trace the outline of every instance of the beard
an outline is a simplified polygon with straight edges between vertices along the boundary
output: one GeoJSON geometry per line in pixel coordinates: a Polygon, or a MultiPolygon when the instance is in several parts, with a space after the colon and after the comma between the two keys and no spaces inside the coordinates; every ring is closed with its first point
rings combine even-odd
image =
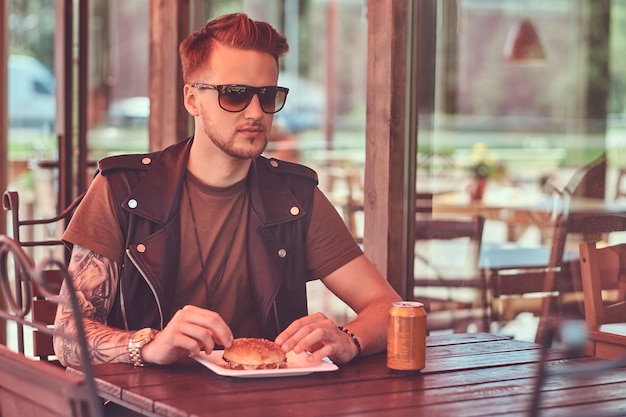
{"type": "Polygon", "coordinates": [[[234,138],[228,139],[217,133],[215,129],[212,128],[212,124],[207,119],[203,117],[204,132],[216,147],[229,156],[236,159],[245,160],[253,159],[261,155],[265,149],[269,140],[267,135],[248,140],[248,146],[238,146],[234,138]]]}

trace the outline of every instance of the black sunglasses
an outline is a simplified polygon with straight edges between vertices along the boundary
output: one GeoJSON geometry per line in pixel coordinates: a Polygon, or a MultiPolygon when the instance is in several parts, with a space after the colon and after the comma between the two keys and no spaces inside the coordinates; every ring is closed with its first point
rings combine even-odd
{"type": "Polygon", "coordinates": [[[244,110],[250,103],[255,94],[258,96],[261,108],[266,114],[274,114],[281,110],[284,106],[289,89],[284,87],[272,86],[256,87],[245,85],[234,84],[222,85],[215,85],[199,83],[189,83],[195,88],[199,90],[204,90],[209,89],[218,91],[218,103],[223,110],[230,112],[239,112],[244,110]]]}

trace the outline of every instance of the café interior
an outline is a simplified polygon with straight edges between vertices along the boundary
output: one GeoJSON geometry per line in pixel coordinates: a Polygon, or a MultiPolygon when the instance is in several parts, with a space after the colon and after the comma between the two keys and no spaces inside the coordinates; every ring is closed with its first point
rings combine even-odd
{"type": "MultiPolygon", "coordinates": [[[[361,248],[404,300],[422,302],[426,312],[426,367],[419,376],[388,374],[383,362],[365,359],[336,382],[346,392],[319,391],[319,409],[293,399],[313,393],[306,383],[290,385],[281,378],[268,379],[275,390],[293,389],[294,398],[276,397],[274,404],[245,408],[227,396],[213,414],[195,397],[184,405],[157,380],[160,370],[147,368],[133,377],[131,368],[100,368],[87,364],[59,375],[36,369],[44,382],[41,388],[26,376],[21,388],[72,399],[74,409],[40,415],[220,415],[238,411],[247,415],[351,415],[413,415],[416,410],[444,415],[577,415],[625,415],[626,378],[618,376],[626,355],[626,200],[626,0],[6,0],[0,6],[0,188],[4,191],[0,233],[14,240],[32,262],[53,258],[66,263],[69,256],[59,237],[96,172],[97,161],[111,155],[157,151],[193,134],[192,120],[183,105],[178,43],[210,19],[237,11],[270,23],[289,38],[290,52],[281,60],[278,84],[290,88],[285,107],[276,114],[265,156],[309,166],[317,172],[321,189],[336,208],[361,248]],[[468,391],[437,396],[437,389],[474,386],[474,396],[468,391]],[[369,391],[340,399],[361,378],[369,391]],[[587,377],[564,382],[572,368],[585,368],[587,377]],[[391,385],[384,394],[370,387],[388,380],[391,385]],[[521,391],[506,400],[513,379],[521,391]],[[98,403],[82,391],[104,398],[110,407],[98,403]],[[482,381],[475,368],[496,375],[482,381]],[[69,377],[73,388],[57,393],[69,377]]],[[[39,337],[15,323],[15,296],[21,309],[33,302],[18,271],[21,258],[0,244],[3,304],[10,317],[0,324],[2,346],[43,362],[55,360],[37,353],[39,337]]],[[[307,285],[309,311],[321,311],[337,323],[347,322],[356,314],[317,281],[307,285]]],[[[35,394],[14,400],[8,386],[15,376],[0,370],[0,416],[23,415],[35,394]]],[[[313,385],[320,388],[332,382],[334,372],[318,373],[313,385]]],[[[251,400],[261,388],[250,380],[240,386],[251,400]]],[[[206,369],[193,369],[194,386],[206,376],[206,369]]],[[[211,380],[209,391],[226,389],[222,380],[211,380]]]]}

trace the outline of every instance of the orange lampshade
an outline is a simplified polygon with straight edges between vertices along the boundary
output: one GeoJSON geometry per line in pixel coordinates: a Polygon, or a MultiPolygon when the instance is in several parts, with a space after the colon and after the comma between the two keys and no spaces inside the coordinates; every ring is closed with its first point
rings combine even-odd
{"type": "Polygon", "coordinates": [[[504,49],[504,57],[510,62],[519,63],[540,62],[546,59],[546,54],[540,38],[535,27],[529,19],[525,18],[515,22],[507,37],[504,49]]]}

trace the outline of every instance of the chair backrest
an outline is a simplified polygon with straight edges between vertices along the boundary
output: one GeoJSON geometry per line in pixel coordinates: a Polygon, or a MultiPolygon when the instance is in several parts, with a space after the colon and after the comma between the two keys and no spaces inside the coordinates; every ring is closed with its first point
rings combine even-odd
{"type": "Polygon", "coordinates": [[[434,194],[430,192],[416,192],[416,215],[419,219],[420,216],[425,218],[432,217],[433,205],[433,200],[434,194]]]}
{"type": "Polygon", "coordinates": [[[416,241],[431,240],[447,240],[463,238],[467,238],[480,245],[484,227],[484,218],[481,216],[477,216],[470,219],[440,219],[436,218],[428,219],[417,219],[415,223],[415,237],[416,241]]]}
{"type": "MultiPolygon", "coordinates": [[[[426,286],[437,286],[437,280],[446,285],[476,287],[478,276],[478,266],[484,226],[484,219],[481,215],[468,219],[448,219],[434,218],[426,219],[418,218],[415,222],[416,259],[424,264],[425,270],[432,272],[426,275],[424,271],[416,270],[414,276],[413,287],[426,286]],[[454,241],[457,240],[465,240],[464,253],[459,255],[460,260],[466,263],[461,266],[465,272],[464,277],[459,280],[455,280],[450,276],[446,277],[445,272],[438,269],[437,262],[430,258],[430,254],[420,253],[418,246],[422,243],[434,243],[438,241],[454,241]]],[[[454,262],[444,262],[449,265],[454,262]]],[[[412,288],[409,294],[413,293],[412,288]]]]}
{"type": "MultiPolygon", "coordinates": [[[[20,213],[19,194],[14,191],[6,191],[3,196],[3,210],[10,212],[10,223],[14,241],[31,253],[31,258],[62,256],[68,264],[70,252],[54,229],[59,228],[64,229],[76,208],[82,200],[84,193],[74,200],[71,205],[53,217],[41,219],[20,219],[20,213]],[[61,251],[52,252],[48,251],[38,252],[34,250],[43,248],[57,248],[61,251]]],[[[47,299],[36,287],[27,288],[32,297],[32,312],[38,322],[53,326],[56,312],[56,304],[47,299]]],[[[33,356],[43,360],[50,360],[54,353],[51,336],[33,328],[32,341],[32,348],[33,356]]],[[[61,271],[57,268],[49,268],[42,272],[45,276],[45,280],[50,286],[50,291],[57,294],[63,280],[61,271]]],[[[16,335],[18,351],[22,353],[26,351],[26,340],[31,340],[24,335],[24,327],[18,324],[16,328],[16,335]]],[[[22,285],[16,282],[15,287],[18,292],[16,299],[21,302],[22,285]]],[[[16,270],[15,277],[19,277],[20,273],[16,270]]]]}
{"type": "Polygon", "coordinates": [[[484,281],[479,269],[479,259],[485,218],[478,216],[467,219],[454,219],[432,218],[426,211],[425,215],[416,214],[415,229],[415,270],[412,282],[408,284],[407,292],[412,299],[423,303],[429,313],[427,331],[450,329],[457,331],[466,331],[468,324],[482,322],[481,326],[486,326],[486,303],[484,291],[484,281]],[[476,312],[479,303],[483,310],[476,312]]]}
{"type": "Polygon", "coordinates": [[[458,219],[424,218],[418,216],[415,222],[415,254],[417,262],[412,284],[410,282],[408,294],[413,294],[415,287],[479,287],[478,261],[480,254],[484,224],[484,218],[480,216],[469,219],[458,219]],[[442,254],[432,253],[428,251],[439,244],[445,251],[456,250],[460,251],[453,254],[447,252],[445,256],[453,256],[441,262],[442,254]],[[453,272],[459,269],[463,271],[462,277],[453,272]],[[459,245],[454,246],[454,241],[458,241],[459,245]]]}
{"type": "Polygon", "coordinates": [[[453,219],[431,218],[427,219],[419,218],[415,220],[415,240],[416,244],[429,241],[450,241],[462,239],[467,240],[472,259],[470,260],[471,266],[477,269],[484,226],[484,218],[481,216],[477,216],[470,219],[453,219]]]}
{"type": "Polygon", "coordinates": [[[626,195],[626,168],[619,168],[617,171],[617,178],[614,199],[623,199],[626,195]]]}
{"type": "Polygon", "coordinates": [[[54,217],[38,219],[20,219],[20,203],[18,191],[5,191],[3,197],[3,210],[10,212],[10,223],[14,240],[22,247],[59,246],[64,245],[60,238],[53,236],[41,236],[37,237],[33,236],[32,228],[39,226],[49,226],[50,229],[55,226],[60,222],[64,222],[62,228],[64,229],[74,212],[76,208],[80,203],[85,194],[84,192],[76,198],[71,204],[54,217]]]}
{"type": "Polygon", "coordinates": [[[626,323],[626,243],[598,248],[596,242],[582,242],[580,246],[580,254],[581,274],[584,297],[585,320],[591,327],[598,327],[604,324],[617,323],[626,323]]]}
{"type": "Polygon", "coordinates": [[[91,416],[89,397],[84,379],[76,375],[69,374],[60,368],[45,362],[37,361],[27,358],[21,354],[11,351],[4,346],[0,344],[0,414],[4,417],[21,417],[26,416],[49,417],[58,417],[91,416]]]}
{"type": "Polygon", "coordinates": [[[78,302],[73,285],[64,263],[51,259],[45,260],[36,265],[16,241],[5,235],[0,235],[0,287],[4,300],[3,307],[0,311],[0,318],[12,321],[24,326],[30,326],[48,334],[75,340],[80,348],[84,378],[68,375],[59,367],[46,362],[27,358],[21,353],[11,352],[4,346],[0,346],[0,416],[5,417],[35,415],[39,417],[50,416],[102,417],[102,405],[97,394],[78,302]],[[35,288],[51,302],[69,305],[73,312],[77,330],[76,335],[66,334],[36,320],[36,314],[32,314],[32,299],[29,288],[35,288]],[[68,297],[62,297],[56,294],[53,289],[45,280],[46,274],[41,273],[49,268],[58,269],[67,285],[68,297]],[[12,282],[18,282],[23,292],[18,295],[13,287],[12,282]]]}

